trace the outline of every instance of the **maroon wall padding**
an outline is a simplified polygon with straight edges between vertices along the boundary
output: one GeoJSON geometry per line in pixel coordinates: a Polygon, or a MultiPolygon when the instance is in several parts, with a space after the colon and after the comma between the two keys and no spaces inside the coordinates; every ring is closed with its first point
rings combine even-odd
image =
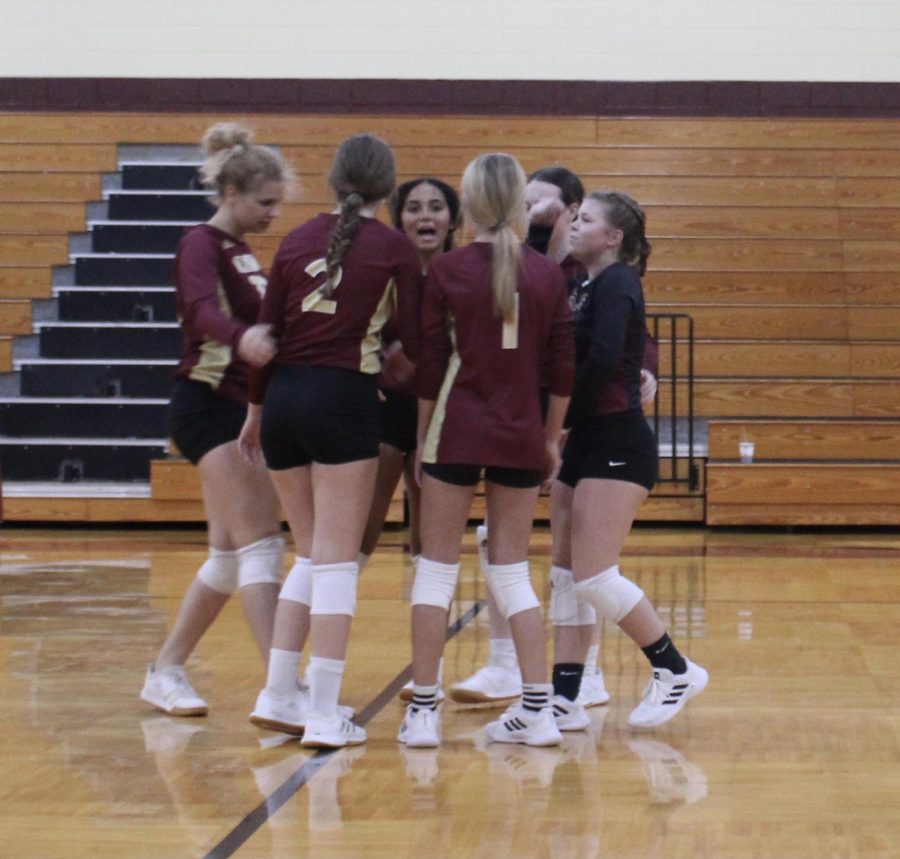
{"type": "Polygon", "coordinates": [[[232,112],[353,114],[360,113],[527,115],[782,117],[849,117],[890,118],[900,116],[900,83],[692,81],[675,82],[633,81],[547,81],[316,79],[26,78],[0,78],[0,110],[25,112],[64,111],[232,112]]]}

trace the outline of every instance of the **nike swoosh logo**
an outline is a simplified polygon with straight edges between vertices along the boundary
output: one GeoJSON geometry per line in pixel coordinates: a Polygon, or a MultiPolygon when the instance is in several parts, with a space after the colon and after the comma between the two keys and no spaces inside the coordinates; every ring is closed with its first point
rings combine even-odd
{"type": "Polygon", "coordinates": [[[618,467],[623,466],[627,464],[627,462],[621,461],[623,462],[619,462],[609,461],[608,465],[610,466],[608,467],[618,467]]]}

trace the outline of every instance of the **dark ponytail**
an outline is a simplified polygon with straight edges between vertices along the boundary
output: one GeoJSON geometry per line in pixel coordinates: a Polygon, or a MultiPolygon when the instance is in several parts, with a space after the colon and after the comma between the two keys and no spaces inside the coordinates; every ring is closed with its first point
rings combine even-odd
{"type": "Polygon", "coordinates": [[[326,255],[327,281],[323,291],[329,298],[337,285],[336,281],[342,260],[359,226],[360,212],[363,206],[388,197],[394,187],[396,174],[393,154],[385,142],[370,134],[358,134],[344,140],[338,148],[329,178],[330,183],[337,197],[340,208],[340,215],[330,237],[326,255]]]}

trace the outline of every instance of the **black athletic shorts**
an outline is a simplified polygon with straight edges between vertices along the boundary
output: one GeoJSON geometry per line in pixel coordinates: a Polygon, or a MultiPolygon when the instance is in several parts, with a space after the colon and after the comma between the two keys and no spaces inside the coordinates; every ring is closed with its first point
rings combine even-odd
{"type": "Polygon", "coordinates": [[[380,403],[381,442],[390,445],[405,454],[415,451],[417,446],[417,418],[418,402],[416,396],[384,390],[382,392],[385,399],[380,403]]]}
{"type": "Polygon", "coordinates": [[[651,491],[658,478],[658,448],[655,435],[641,412],[628,412],[619,414],[596,416],[572,428],[563,450],[562,463],[558,480],[574,488],[579,480],[588,478],[619,480],[637,484],[651,491]]]}
{"type": "Polygon", "coordinates": [[[281,470],[308,465],[313,462],[324,464],[340,464],[377,457],[379,448],[379,401],[375,376],[342,368],[322,366],[293,366],[277,365],[274,370],[267,389],[262,415],[261,447],[269,469],[281,470]]]}
{"type": "Polygon", "coordinates": [[[169,420],[170,434],[178,449],[195,466],[205,454],[217,447],[236,440],[243,426],[247,411],[246,407],[218,395],[209,384],[180,377],[175,383],[169,406],[169,420]]]}
{"type": "Polygon", "coordinates": [[[543,483],[543,471],[491,466],[484,467],[476,465],[423,463],[422,470],[428,475],[443,482],[461,486],[476,486],[484,470],[484,480],[511,488],[533,488],[543,483]]]}

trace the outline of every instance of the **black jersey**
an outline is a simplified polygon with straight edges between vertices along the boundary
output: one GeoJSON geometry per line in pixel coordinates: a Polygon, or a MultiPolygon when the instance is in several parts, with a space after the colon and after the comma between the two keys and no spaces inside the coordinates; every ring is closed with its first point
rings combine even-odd
{"type": "Polygon", "coordinates": [[[570,426],[591,416],[640,410],[640,376],[645,349],[646,331],[645,308],[640,278],[634,268],[618,261],[608,267],[592,280],[574,287],[570,294],[570,302],[575,316],[576,362],[575,384],[566,425],[570,426]]]}

